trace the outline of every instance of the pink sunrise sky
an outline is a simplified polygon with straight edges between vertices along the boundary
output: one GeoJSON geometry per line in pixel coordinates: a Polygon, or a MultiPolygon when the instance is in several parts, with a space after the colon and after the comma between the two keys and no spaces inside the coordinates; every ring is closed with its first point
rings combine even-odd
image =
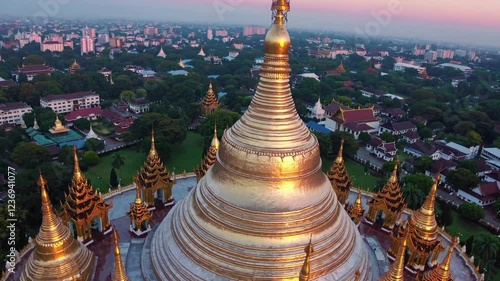
{"type": "MultiPolygon", "coordinates": [[[[376,18],[371,14],[386,10],[389,4],[395,2],[401,5],[401,13],[392,14],[388,25],[383,26],[379,35],[388,36],[400,36],[436,40],[447,40],[468,43],[479,43],[500,47],[500,0],[419,0],[413,1],[399,0],[292,0],[289,24],[291,28],[301,28],[353,32],[357,29],[362,29],[376,18]]],[[[57,16],[63,17],[74,16],[85,19],[110,17],[133,18],[174,21],[199,22],[219,24],[252,24],[268,26],[270,22],[270,10],[271,0],[104,0],[64,0],[68,3],[61,6],[57,16]]],[[[12,3],[7,5],[6,12],[21,13],[34,13],[39,7],[38,0],[6,0],[12,3]]]]}

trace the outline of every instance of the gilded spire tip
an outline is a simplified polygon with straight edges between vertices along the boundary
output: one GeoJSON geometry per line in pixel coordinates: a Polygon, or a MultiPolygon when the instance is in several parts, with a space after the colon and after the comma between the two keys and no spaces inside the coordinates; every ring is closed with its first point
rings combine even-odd
{"type": "Polygon", "coordinates": [[[299,281],[306,281],[310,280],[310,258],[312,254],[314,251],[312,244],[312,232],[310,235],[310,239],[308,244],[305,248],[304,250],[306,254],[306,256],[302,267],[300,273],[299,277],[299,281]]]}
{"type": "Polygon", "coordinates": [[[340,144],[339,152],[338,153],[337,157],[335,161],[336,163],[340,163],[344,161],[343,158],[344,139],[345,138],[342,138],[340,144]]]}

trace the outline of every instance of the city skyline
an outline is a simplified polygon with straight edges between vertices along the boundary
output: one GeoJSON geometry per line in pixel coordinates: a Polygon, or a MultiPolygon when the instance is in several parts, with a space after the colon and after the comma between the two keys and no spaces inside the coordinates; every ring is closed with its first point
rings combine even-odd
{"type": "MultiPolygon", "coordinates": [[[[483,5],[479,6],[474,2],[462,0],[447,0],[436,2],[429,0],[403,3],[399,0],[355,0],[351,1],[343,0],[332,3],[327,0],[318,0],[315,5],[309,5],[303,0],[296,0],[291,3],[291,20],[290,28],[295,28],[354,33],[360,36],[390,36],[484,45],[500,47],[500,38],[497,31],[500,26],[500,18],[496,18],[491,11],[500,10],[500,3],[493,0],[483,0],[483,5]]],[[[5,6],[4,13],[25,16],[65,18],[72,17],[84,19],[120,18],[192,22],[216,24],[251,24],[268,26],[270,19],[262,10],[270,7],[267,0],[258,0],[250,2],[239,0],[185,0],[180,4],[162,0],[144,0],[139,2],[132,0],[112,0],[104,2],[89,0],[84,3],[70,0],[45,1],[27,0],[21,4],[10,0],[10,4],[5,6]],[[48,4],[45,8],[43,3],[56,3],[55,7],[48,4]],[[137,9],[144,9],[144,12],[137,13],[137,9]]]]}

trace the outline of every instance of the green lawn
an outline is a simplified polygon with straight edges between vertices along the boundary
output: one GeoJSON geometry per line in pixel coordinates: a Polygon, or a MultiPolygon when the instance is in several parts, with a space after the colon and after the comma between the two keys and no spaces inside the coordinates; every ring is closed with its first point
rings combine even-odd
{"type": "Polygon", "coordinates": [[[459,236],[461,241],[465,242],[470,236],[484,233],[486,234],[490,233],[490,232],[477,223],[470,221],[461,217],[459,213],[454,210],[452,211],[453,219],[453,224],[445,228],[447,232],[454,236],[459,236]]]}
{"type": "MultiPolygon", "coordinates": [[[[109,186],[109,178],[113,160],[115,154],[120,154],[125,160],[125,165],[119,170],[117,170],[118,176],[121,177],[121,184],[126,185],[131,184],[134,177],[144,162],[146,157],[145,153],[141,151],[135,146],[114,152],[100,158],[99,163],[85,172],[86,177],[90,180],[95,188],[103,191],[107,191],[109,186]]],[[[198,134],[188,132],[187,137],[182,144],[175,145],[172,150],[172,154],[169,161],[164,162],[168,170],[172,172],[174,167],[177,174],[181,173],[185,170],[190,173],[194,167],[201,162],[201,158],[203,146],[203,137],[198,134]]]]}
{"type": "Polygon", "coordinates": [[[120,154],[124,159],[125,165],[119,170],[117,170],[118,176],[121,177],[121,185],[127,185],[133,183],[133,178],[145,160],[145,154],[134,146],[134,147],[116,151],[101,157],[98,164],[92,167],[87,171],[85,173],[86,177],[92,182],[94,188],[99,189],[102,191],[107,191],[109,187],[109,178],[113,160],[115,154],[120,154]]]}
{"type": "Polygon", "coordinates": [[[195,167],[202,162],[203,148],[203,137],[199,134],[188,132],[186,139],[180,144],[178,144],[173,147],[172,154],[169,161],[165,163],[169,171],[173,171],[174,166],[175,168],[175,173],[178,174],[182,173],[185,169],[186,172],[192,172],[195,167]]]}
{"type": "Polygon", "coordinates": [[[95,121],[91,122],[91,125],[94,131],[99,135],[103,136],[107,136],[111,134],[114,130],[115,126],[112,124],[104,120],[97,120],[99,121],[95,121]]]}
{"type": "MultiPolygon", "coordinates": [[[[372,189],[376,185],[379,178],[371,175],[372,170],[368,170],[368,174],[365,174],[365,167],[362,165],[350,159],[344,158],[347,170],[349,174],[353,180],[355,186],[368,191],[372,189]]],[[[323,171],[327,172],[332,166],[334,160],[323,159],[323,171]]]]}

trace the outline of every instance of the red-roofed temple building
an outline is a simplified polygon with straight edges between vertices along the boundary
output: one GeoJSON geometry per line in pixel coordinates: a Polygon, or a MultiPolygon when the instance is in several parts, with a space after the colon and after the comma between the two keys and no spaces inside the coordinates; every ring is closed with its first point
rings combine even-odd
{"type": "Polygon", "coordinates": [[[32,81],[35,76],[39,74],[44,74],[51,75],[52,72],[54,72],[54,69],[44,64],[42,65],[31,65],[23,66],[12,74],[16,77],[16,81],[19,81],[19,78],[21,74],[25,74],[27,77],[27,81],[32,81]]]}
{"type": "Polygon", "coordinates": [[[368,108],[352,109],[333,100],[332,103],[324,108],[328,117],[325,123],[326,128],[332,131],[343,131],[351,133],[358,139],[360,132],[374,133],[378,131],[380,124],[379,120],[375,117],[374,108],[372,107],[368,108]]]}

